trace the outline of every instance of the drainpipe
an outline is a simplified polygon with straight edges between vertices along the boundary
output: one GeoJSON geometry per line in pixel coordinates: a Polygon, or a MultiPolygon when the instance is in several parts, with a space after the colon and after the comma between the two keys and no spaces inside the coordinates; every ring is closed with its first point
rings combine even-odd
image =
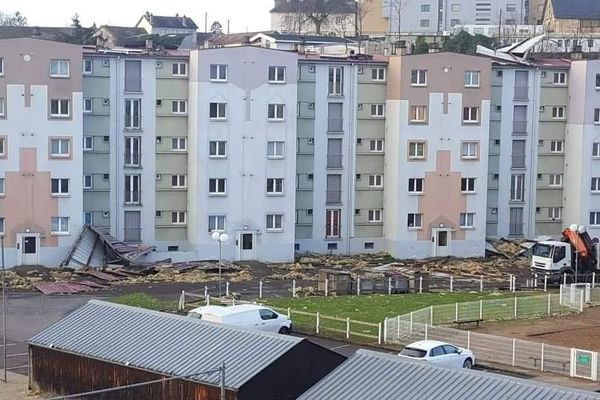
{"type": "MultiPolygon", "coordinates": [[[[118,171],[119,167],[118,143],[119,133],[118,135],[119,127],[119,106],[121,98],[119,91],[119,80],[120,78],[119,69],[121,58],[119,54],[115,63],[115,85],[116,93],[115,97],[117,101],[114,106],[115,110],[115,116],[116,128],[114,137],[114,141],[109,139],[109,149],[114,146],[115,152],[115,175],[111,181],[109,174],[109,187],[113,186],[115,189],[115,215],[113,216],[109,213],[109,218],[115,218],[115,237],[119,238],[124,236],[119,235],[119,218],[120,214],[119,205],[119,178],[118,180],[119,175],[118,171]]],[[[110,151],[109,153],[109,159],[110,157],[110,151]]]]}
{"type": "Polygon", "coordinates": [[[355,195],[354,179],[355,173],[355,155],[356,127],[357,92],[355,89],[355,85],[357,85],[357,63],[351,62],[350,89],[350,106],[349,121],[348,150],[347,189],[347,230],[347,254],[350,254],[351,250],[351,245],[350,241],[353,236],[354,238],[354,217],[355,195]]]}
{"type": "Polygon", "coordinates": [[[534,80],[533,85],[532,102],[533,114],[532,118],[530,152],[530,170],[529,168],[530,187],[528,199],[528,223],[527,236],[530,238],[535,235],[536,229],[536,214],[535,210],[536,206],[537,182],[537,154],[539,135],[539,110],[538,87],[538,78],[540,73],[538,67],[533,71],[534,80]]]}

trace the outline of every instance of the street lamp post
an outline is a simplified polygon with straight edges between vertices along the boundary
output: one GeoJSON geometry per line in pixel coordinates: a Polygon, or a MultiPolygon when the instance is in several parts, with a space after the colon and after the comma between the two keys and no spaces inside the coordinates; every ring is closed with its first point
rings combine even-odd
{"type": "Polygon", "coordinates": [[[219,300],[220,301],[222,294],[222,243],[227,241],[229,238],[226,233],[222,233],[215,231],[212,235],[212,239],[218,242],[219,246],[219,251],[218,278],[219,300]]]}

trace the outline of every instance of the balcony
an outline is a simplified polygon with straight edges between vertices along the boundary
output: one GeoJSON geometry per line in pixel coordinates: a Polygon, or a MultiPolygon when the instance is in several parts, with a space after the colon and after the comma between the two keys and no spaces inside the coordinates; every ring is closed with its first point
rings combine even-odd
{"type": "Polygon", "coordinates": [[[328,121],[328,132],[333,133],[343,133],[343,119],[339,118],[329,118],[328,121]]]}
{"type": "Polygon", "coordinates": [[[513,134],[518,135],[526,135],[527,133],[527,121],[513,121],[513,134]]]}
{"type": "Polygon", "coordinates": [[[522,169],[526,168],[526,156],[524,155],[512,155],[512,161],[511,168],[522,169]]]}
{"type": "Polygon", "coordinates": [[[514,96],[514,100],[520,100],[524,101],[528,100],[528,94],[529,90],[528,86],[515,86],[514,96]]]}
{"type": "Polygon", "coordinates": [[[336,204],[340,204],[341,202],[341,195],[342,191],[340,190],[327,190],[326,193],[326,203],[327,205],[336,204]]]}
{"type": "Polygon", "coordinates": [[[343,156],[340,154],[338,154],[333,155],[327,155],[327,168],[330,169],[338,169],[343,168],[342,164],[342,160],[343,156]]]}

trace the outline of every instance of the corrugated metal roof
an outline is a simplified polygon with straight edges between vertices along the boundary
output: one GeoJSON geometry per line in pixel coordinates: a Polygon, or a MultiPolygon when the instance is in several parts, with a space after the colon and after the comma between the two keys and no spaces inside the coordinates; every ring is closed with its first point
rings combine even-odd
{"type": "Polygon", "coordinates": [[[552,8],[555,17],[561,19],[582,19],[580,20],[600,19],[600,2],[597,0],[552,0],[552,8]]]}
{"type": "MultiPolygon", "coordinates": [[[[28,343],[32,345],[61,350],[114,363],[143,369],[171,376],[183,376],[219,367],[224,360],[226,364],[226,387],[236,390],[303,340],[295,337],[233,328],[182,316],[93,300],[85,305],[31,338],[28,343]]],[[[201,375],[190,380],[216,385],[221,381],[219,372],[209,375],[201,375]]]]}
{"type": "Polygon", "coordinates": [[[413,400],[434,399],[438,400],[459,399],[495,400],[506,399],[551,400],[600,400],[600,394],[545,384],[479,371],[446,368],[430,364],[402,359],[395,355],[378,353],[366,350],[359,350],[358,352],[301,396],[297,400],[326,400],[330,399],[359,400],[379,400],[392,399],[413,400]]]}

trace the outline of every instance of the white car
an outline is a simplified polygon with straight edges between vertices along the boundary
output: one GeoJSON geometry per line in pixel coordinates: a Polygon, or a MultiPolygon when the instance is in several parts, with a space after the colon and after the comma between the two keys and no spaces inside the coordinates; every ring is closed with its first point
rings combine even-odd
{"type": "Polygon", "coordinates": [[[188,313],[188,317],[234,326],[239,328],[252,329],[268,332],[285,334],[289,334],[292,328],[291,321],[285,316],[277,313],[271,309],[262,306],[250,304],[245,304],[226,307],[220,306],[207,306],[195,308],[188,313]]]}
{"type": "Polygon", "coordinates": [[[425,361],[448,367],[463,368],[471,369],[475,364],[475,358],[472,351],[443,342],[431,340],[424,340],[415,342],[406,346],[398,355],[402,357],[425,361]]]}

